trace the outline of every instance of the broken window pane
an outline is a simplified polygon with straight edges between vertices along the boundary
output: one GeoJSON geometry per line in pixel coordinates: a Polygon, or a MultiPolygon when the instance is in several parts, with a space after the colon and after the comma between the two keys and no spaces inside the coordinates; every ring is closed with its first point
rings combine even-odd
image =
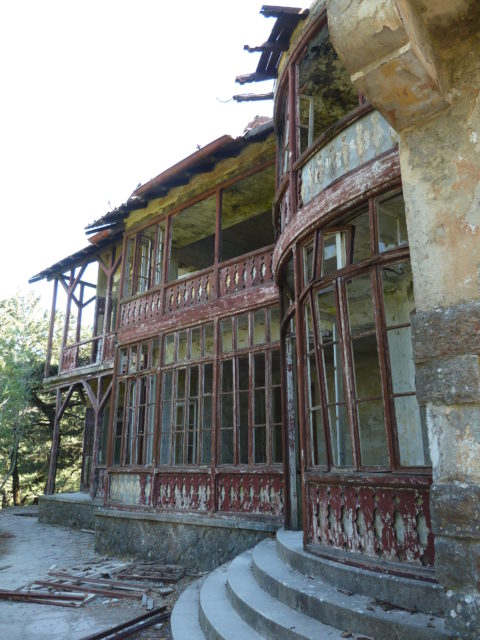
{"type": "Polygon", "coordinates": [[[389,461],[383,405],[383,401],[379,399],[360,402],[357,403],[358,421],[362,464],[365,466],[389,466],[389,461]]]}
{"type": "Polygon", "coordinates": [[[221,260],[225,261],[270,245],[274,243],[274,232],[272,218],[272,206],[275,184],[274,167],[268,167],[222,190],[222,221],[221,260]],[[254,227],[255,233],[250,232],[254,227]]]}
{"type": "Polygon", "coordinates": [[[351,82],[350,77],[340,61],[329,39],[327,26],[326,25],[310,43],[306,52],[299,65],[298,76],[299,80],[298,97],[300,153],[304,151],[329,127],[358,106],[358,94],[351,82]]]}
{"type": "Polygon", "coordinates": [[[171,218],[171,244],[168,279],[173,280],[185,277],[190,274],[213,265],[215,252],[216,202],[216,197],[212,196],[185,209],[171,218]]]}
{"type": "Polygon", "coordinates": [[[394,196],[377,202],[378,238],[380,253],[408,244],[408,239],[405,215],[405,206],[402,193],[394,196]]]}
{"type": "Polygon", "coordinates": [[[330,435],[332,451],[333,465],[337,467],[348,467],[353,465],[352,448],[351,436],[347,416],[345,404],[336,404],[328,407],[328,412],[330,431],[330,435]]]}

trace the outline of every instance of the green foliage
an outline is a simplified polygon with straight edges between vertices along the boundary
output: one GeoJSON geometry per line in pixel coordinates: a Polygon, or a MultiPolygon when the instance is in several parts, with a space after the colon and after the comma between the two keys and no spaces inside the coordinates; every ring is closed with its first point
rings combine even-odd
{"type": "MultiPolygon", "coordinates": [[[[48,461],[55,414],[55,395],[42,390],[42,384],[49,325],[47,312],[42,309],[38,298],[32,295],[26,296],[18,295],[0,302],[0,492],[3,496],[3,503],[28,502],[44,491],[48,470],[48,461]]],[[[57,476],[59,489],[73,490],[78,488],[79,467],[81,460],[81,438],[83,430],[83,407],[78,399],[68,410],[62,423],[62,448],[57,476]]],[[[58,334],[56,340],[61,340],[58,334]]]]}

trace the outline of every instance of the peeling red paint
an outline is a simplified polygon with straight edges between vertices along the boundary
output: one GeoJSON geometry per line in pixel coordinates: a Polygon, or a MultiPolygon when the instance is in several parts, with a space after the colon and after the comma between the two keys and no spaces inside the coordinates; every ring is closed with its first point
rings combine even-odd
{"type": "Polygon", "coordinates": [[[316,481],[310,481],[307,486],[308,502],[308,525],[307,542],[335,549],[351,551],[385,560],[406,562],[419,565],[433,565],[434,554],[429,505],[429,487],[382,487],[368,486],[361,483],[349,484],[326,484],[316,481]]]}

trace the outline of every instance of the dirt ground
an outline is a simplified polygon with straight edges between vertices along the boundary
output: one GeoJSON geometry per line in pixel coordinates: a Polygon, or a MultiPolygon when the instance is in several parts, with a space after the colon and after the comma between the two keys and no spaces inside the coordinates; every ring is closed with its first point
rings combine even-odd
{"type": "MultiPolygon", "coordinates": [[[[47,572],[52,569],[77,569],[105,562],[120,562],[125,559],[105,559],[94,552],[94,534],[38,522],[36,507],[16,507],[0,510],[0,589],[18,589],[34,581],[51,579],[47,572]]],[[[147,613],[139,601],[98,596],[80,608],[72,608],[24,602],[13,602],[0,599],[0,639],[5,640],[78,640],[147,613]]],[[[131,639],[171,640],[169,622],[163,622],[160,628],[146,629],[131,639]]],[[[171,608],[183,589],[197,577],[188,576],[172,586],[174,590],[171,594],[164,596],[163,601],[171,608]]],[[[154,607],[162,606],[162,599],[155,597],[154,607]]]]}

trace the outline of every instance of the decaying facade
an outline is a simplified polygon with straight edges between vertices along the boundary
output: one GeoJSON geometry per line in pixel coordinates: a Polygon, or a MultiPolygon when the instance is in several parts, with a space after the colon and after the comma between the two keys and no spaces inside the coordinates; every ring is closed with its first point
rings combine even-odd
{"type": "MultiPolygon", "coordinates": [[[[108,508],[98,512],[99,530],[114,539],[118,514],[130,513],[179,525],[251,528],[255,535],[242,539],[235,552],[281,525],[303,532],[304,548],[311,554],[372,575],[395,576],[444,589],[443,612],[451,636],[477,639],[480,627],[479,564],[479,291],[480,13],[474,2],[329,0],[315,2],[309,10],[264,8],[276,21],[255,73],[238,79],[243,83],[275,77],[274,121],[255,126],[240,139],[221,138],[137,189],[127,203],[90,226],[94,245],[39,274],[56,279],[68,294],[60,372],[47,381],[57,392],[57,424],[73,390],[80,386],[87,395],[83,485],[108,508]],[[82,340],[78,326],[69,343],[70,306],[81,309],[88,297],[82,266],[93,259],[100,263],[93,339],[82,340]],[[90,362],[79,359],[86,347],[90,362]]],[[[54,438],[49,489],[53,493],[56,446],[54,438]]]]}

